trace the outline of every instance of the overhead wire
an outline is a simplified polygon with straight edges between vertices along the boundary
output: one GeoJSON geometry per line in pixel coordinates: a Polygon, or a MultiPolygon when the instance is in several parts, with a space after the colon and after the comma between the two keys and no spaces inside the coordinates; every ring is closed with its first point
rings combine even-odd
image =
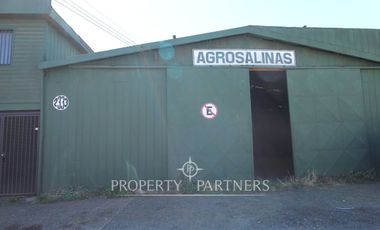
{"type": "Polygon", "coordinates": [[[112,23],[118,27],[117,29],[113,28],[116,26],[113,26],[109,25],[110,23],[105,22],[94,15],[93,15],[85,9],[79,5],[77,4],[72,0],[65,0],[63,1],[67,1],[74,5],[83,11],[86,12],[92,16],[99,22],[106,26],[115,33],[123,37],[131,43],[134,44],[136,44],[136,42],[132,39],[127,36],[126,37],[127,32],[126,32],[119,26],[115,24],[112,20],[107,17],[94,7],[88,2],[84,0],[81,1],[85,3],[97,13],[105,19],[112,23]],[[122,33],[118,32],[120,31],[124,32],[122,33]]]}
{"type": "Polygon", "coordinates": [[[100,16],[103,17],[104,20],[102,21],[108,21],[108,25],[109,23],[111,26],[119,31],[127,37],[135,44],[137,44],[136,40],[137,40],[134,36],[129,33],[122,27],[121,26],[106,15],[100,11],[92,5],[86,0],[82,0],[85,4],[100,16]]]}
{"type": "Polygon", "coordinates": [[[56,2],[72,12],[84,19],[92,24],[105,32],[123,43],[127,45],[132,45],[136,44],[136,43],[116,30],[114,29],[106,23],[100,20],[95,16],[88,12],[88,11],[77,4],[69,0],[55,0],[55,3],[56,2]]]}
{"type": "Polygon", "coordinates": [[[90,13],[85,9],[73,2],[68,0],[61,0],[66,3],[69,8],[73,11],[74,11],[82,17],[96,26],[124,43],[128,45],[132,45],[134,44],[131,40],[120,33],[102,21],[100,20],[95,16],[90,13]]]}

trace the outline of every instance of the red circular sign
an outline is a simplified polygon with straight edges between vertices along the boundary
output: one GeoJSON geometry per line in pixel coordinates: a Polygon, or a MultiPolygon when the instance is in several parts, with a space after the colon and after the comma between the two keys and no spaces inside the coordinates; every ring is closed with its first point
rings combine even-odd
{"type": "Polygon", "coordinates": [[[218,110],[215,104],[211,103],[207,103],[203,105],[201,109],[201,113],[204,118],[209,119],[213,119],[217,116],[218,112],[218,110]]]}

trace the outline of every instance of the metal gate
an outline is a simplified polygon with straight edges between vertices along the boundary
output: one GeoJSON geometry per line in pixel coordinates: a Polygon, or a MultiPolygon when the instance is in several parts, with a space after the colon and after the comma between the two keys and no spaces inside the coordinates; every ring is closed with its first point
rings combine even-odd
{"type": "Polygon", "coordinates": [[[37,111],[25,111],[21,112],[0,112],[0,195],[11,195],[32,194],[36,194],[37,163],[38,143],[39,112],[37,111]]]}

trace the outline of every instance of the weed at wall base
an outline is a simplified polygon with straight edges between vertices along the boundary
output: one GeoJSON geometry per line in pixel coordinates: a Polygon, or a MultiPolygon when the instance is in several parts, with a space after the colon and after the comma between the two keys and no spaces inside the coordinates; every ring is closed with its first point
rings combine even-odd
{"type": "Polygon", "coordinates": [[[284,179],[279,179],[275,182],[273,187],[274,189],[279,188],[291,188],[310,187],[328,185],[348,184],[359,183],[369,183],[373,182],[380,181],[380,176],[376,172],[374,168],[369,170],[357,171],[351,171],[350,173],[333,176],[329,176],[321,175],[315,170],[308,170],[304,177],[299,177],[291,176],[284,179]]]}

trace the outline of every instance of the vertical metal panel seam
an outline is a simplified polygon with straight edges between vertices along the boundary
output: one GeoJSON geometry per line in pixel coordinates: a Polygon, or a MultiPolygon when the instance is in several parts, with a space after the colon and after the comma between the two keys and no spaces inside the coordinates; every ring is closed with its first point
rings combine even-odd
{"type": "Polygon", "coordinates": [[[372,101],[370,95],[371,93],[369,88],[368,87],[368,79],[364,79],[364,71],[362,70],[360,70],[361,76],[361,82],[363,94],[362,101],[363,99],[364,111],[366,116],[366,120],[365,125],[366,125],[367,143],[369,148],[370,154],[369,152],[371,161],[372,162],[372,156],[371,152],[373,151],[373,144],[371,143],[372,135],[372,129],[369,123],[371,123],[372,119],[373,119],[372,114],[373,116],[372,108],[374,107],[370,106],[365,106],[368,104],[372,104],[371,101],[372,101]]]}
{"type": "MultiPolygon", "coordinates": [[[[2,116],[0,116],[0,154],[3,154],[4,148],[3,141],[4,143],[3,138],[3,133],[5,128],[4,123],[4,117],[2,116]]],[[[0,180],[2,180],[2,175],[3,167],[1,164],[0,168],[0,180]]],[[[0,161],[4,161],[3,160],[1,156],[0,161]]],[[[0,187],[0,191],[1,193],[1,189],[0,187]]],[[[1,163],[2,165],[2,162],[0,162],[1,163]]]]}
{"type": "Polygon", "coordinates": [[[165,123],[164,129],[161,131],[164,132],[165,142],[164,141],[165,145],[164,148],[166,159],[165,158],[166,168],[166,178],[168,178],[169,174],[169,168],[168,170],[169,162],[169,152],[168,148],[169,144],[168,129],[169,131],[168,123],[169,125],[168,118],[168,104],[167,106],[168,98],[168,74],[167,69],[165,70],[164,87],[165,92],[164,94],[160,94],[164,96],[165,106],[165,110],[161,110],[164,111],[165,111],[165,113],[162,119],[165,123]]]}
{"type": "Polygon", "coordinates": [[[40,195],[42,191],[43,181],[43,177],[42,179],[43,173],[42,174],[43,166],[43,156],[44,150],[43,152],[44,144],[44,123],[45,105],[44,107],[45,100],[45,96],[46,92],[44,78],[45,80],[46,73],[44,70],[40,81],[41,92],[40,97],[40,114],[39,119],[38,140],[39,138],[38,143],[37,166],[37,170],[36,174],[37,176],[36,185],[34,185],[38,188],[36,189],[37,195],[40,195]]]}
{"type": "MultiPolygon", "coordinates": [[[[380,81],[379,76],[376,75],[376,72],[372,71],[371,79],[372,78],[373,78],[374,84],[374,95],[375,105],[372,107],[375,107],[376,113],[374,113],[378,116],[375,116],[374,123],[377,124],[373,126],[375,130],[374,131],[375,135],[376,133],[380,133],[380,117],[379,119],[380,113],[380,102],[379,97],[380,99],[380,93],[378,89],[378,84],[380,84],[380,81]]],[[[375,145],[375,149],[373,155],[378,154],[380,154],[379,149],[379,145],[375,145]]],[[[376,159],[376,157],[374,157],[375,161],[376,159]]],[[[377,163],[376,161],[374,162],[377,163]]],[[[375,166],[376,168],[376,165],[375,166]]]]}
{"type": "Polygon", "coordinates": [[[168,99],[168,75],[169,67],[167,67],[165,73],[166,71],[165,78],[165,97],[166,95],[165,102],[166,108],[165,121],[165,130],[166,142],[165,140],[166,147],[165,151],[166,151],[166,168],[167,178],[169,175],[169,170],[170,172],[169,165],[170,167],[169,160],[169,139],[169,129],[168,125],[169,125],[168,117],[169,112],[168,110],[169,106],[167,105],[168,99]]]}

